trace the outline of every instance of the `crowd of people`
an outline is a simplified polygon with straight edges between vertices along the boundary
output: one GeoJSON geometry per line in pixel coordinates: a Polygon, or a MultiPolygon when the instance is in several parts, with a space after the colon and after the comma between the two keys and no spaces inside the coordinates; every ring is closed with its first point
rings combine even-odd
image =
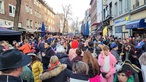
{"type": "Polygon", "coordinates": [[[145,38],[141,38],[133,37],[123,39],[112,36],[109,36],[103,37],[99,35],[95,36],[84,37],[80,36],[72,36],[74,37],[66,36],[58,36],[46,35],[45,37],[41,37],[37,38],[32,35],[32,36],[19,42],[15,41],[11,44],[7,41],[0,41],[0,69],[1,73],[0,78],[0,82],[146,82],[146,40],[145,38]]]}

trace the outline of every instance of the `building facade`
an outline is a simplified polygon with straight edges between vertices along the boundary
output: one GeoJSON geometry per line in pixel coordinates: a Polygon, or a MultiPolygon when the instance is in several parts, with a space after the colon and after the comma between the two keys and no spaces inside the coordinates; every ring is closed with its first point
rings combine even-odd
{"type": "MultiPolygon", "coordinates": [[[[46,27],[46,30],[50,31],[54,31],[55,30],[54,27],[55,22],[54,24],[54,22],[55,14],[53,10],[54,9],[52,9],[42,0],[22,0],[21,5],[19,21],[18,27],[22,28],[29,29],[29,32],[31,28],[32,30],[41,28],[42,23],[43,21],[46,27]]],[[[0,0],[0,11],[1,9],[0,16],[0,27],[7,27],[5,28],[13,27],[14,23],[13,24],[15,13],[16,5],[16,1],[14,0],[0,0]]]]}
{"type": "Polygon", "coordinates": [[[113,12],[113,16],[112,14],[113,18],[113,26],[112,24],[113,35],[120,38],[128,38],[129,34],[127,33],[129,33],[125,26],[126,26],[126,25],[130,20],[130,1],[128,0],[112,0],[113,10],[112,8],[113,12]]]}
{"type": "Polygon", "coordinates": [[[146,13],[145,15],[146,11],[146,0],[130,0],[131,2],[130,8],[131,10],[130,14],[131,18],[130,16],[130,22],[126,25],[126,29],[127,27],[130,31],[130,35],[133,36],[137,36],[138,33],[140,36],[145,38],[146,34],[146,13]]]}

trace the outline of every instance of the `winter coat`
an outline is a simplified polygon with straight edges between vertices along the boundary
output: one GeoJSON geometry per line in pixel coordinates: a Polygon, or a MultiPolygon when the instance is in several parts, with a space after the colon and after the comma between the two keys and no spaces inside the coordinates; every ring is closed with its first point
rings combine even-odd
{"type": "Polygon", "coordinates": [[[26,54],[31,52],[31,45],[27,43],[26,43],[19,48],[17,49],[22,50],[23,53],[26,54]]]}
{"type": "Polygon", "coordinates": [[[56,53],[56,55],[59,59],[59,61],[63,64],[67,64],[67,68],[71,70],[72,68],[72,64],[68,57],[68,55],[64,53],[56,53]]]}
{"type": "Polygon", "coordinates": [[[34,61],[31,66],[32,67],[32,71],[34,78],[34,82],[41,82],[41,79],[40,81],[39,76],[43,71],[42,63],[39,61],[34,61]]]}
{"type": "Polygon", "coordinates": [[[89,80],[87,79],[89,79],[88,75],[77,74],[73,74],[72,76],[71,74],[70,81],[71,82],[89,82],[89,80]]]}
{"type": "Polygon", "coordinates": [[[65,70],[67,67],[67,65],[66,64],[62,64],[52,70],[50,71],[45,72],[40,75],[40,79],[44,81],[42,82],[63,82],[67,81],[67,76],[65,70]]]}
{"type": "MultiPolygon", "coordinates": [[[[116,65],[117,61],[115,57],[109,52],[110,63],[110,67],[109,74],[112,75],[116,72],[115,63],[116,65]]],[[[104,57],[102,53],[101,53],[98,58],[98,63],[100,67],[100,71],[103,72],[104,72],[103,68],[104,62],[104,57]]]]}
{"type": "Polygon", "coordinates": [[[27,82],[23,80],[19,77],[17,77],[6,75],[0,75],[0,82],[27,82]]]}
{"type": "Polygon", "coordinates": [[[73,57],[72,64],[76,62],[77,61],[82,61],[82,56],[76,56],[74,59],[73,57]]]}
{"type": "Polygon", "coordinates": [[[69,56],[68,54],[70,61],[73,61],[71,60],[77,56],[76,51],[77,47],[76,49],[70,49],[69,52],[69,56]]]}
{"type": "Polygon", "coordinates": [[[111,52],[115,57],[117,61],[121,60],[119,59],[119,55],[117,51],[113,49],[112,48],[111,52]]]}
{"type": "Polygon", "coordinates": [[[24,66],[23,69],[23,71],[20,76],[22,79],[27,81],[28,82],[34,82],[34,80],[33,75],[31,70],[28,66],[24,66]]]}
{"type": "Polygon", "coordinates": [[[42,61],[44,69],[47,69],[50,61],[51,56],[55,55],[55,53],[51,47],[50,46],[47,50],[46,48],[45,55],[46,56],[42,56],[42,61]]]}

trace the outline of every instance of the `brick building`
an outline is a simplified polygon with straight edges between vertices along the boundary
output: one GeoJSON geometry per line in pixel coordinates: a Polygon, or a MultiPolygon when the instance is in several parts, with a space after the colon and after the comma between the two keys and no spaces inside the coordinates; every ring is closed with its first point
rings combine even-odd
{"type": "MultiPolygon", "coordinates": [[[[40,28],[42,24],[43,21],[45,25],[47,30],[49,31],[53,31],[54,29],[54,24],[55,24],[54,22],[55,14],[52,8],[51,8],[42,0],[22,0],[21,5],[21,7],[20,14],[18,27],[22,28],[29,29],[29,32],[31,28],[33,32],[36,29],[40,28]]],[[[13,27],[14,24],[13,24],[15,13],[16,5],[16,1],[14,0],[0,0],[0,27],[4,27],[8,28],[13,27]]]]}

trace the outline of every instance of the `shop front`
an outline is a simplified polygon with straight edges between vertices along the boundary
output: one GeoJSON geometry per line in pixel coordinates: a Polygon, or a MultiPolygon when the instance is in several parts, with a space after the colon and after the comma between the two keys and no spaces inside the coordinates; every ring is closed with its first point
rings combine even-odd
{"type": "Polygon", "coordinates": [[[146,33],[146,18],[142,18],[142,19],[131,21],[126,24],[126,29],[129,29],[130,31],[131,36],[134,36],[138,34],[142,37],[145,37],[146,33]]]}
{"type": "Polygon", "coordinates": [[[128,29],[125,28],[125,26],[129,19],[129,16],[126,16],[119,19],[115,20],[114,19],[113,29],[113,33],[115,37],[121,38],[124,39],[122,38],[126,38],[131,34],[128,33],[128,29]]]}

